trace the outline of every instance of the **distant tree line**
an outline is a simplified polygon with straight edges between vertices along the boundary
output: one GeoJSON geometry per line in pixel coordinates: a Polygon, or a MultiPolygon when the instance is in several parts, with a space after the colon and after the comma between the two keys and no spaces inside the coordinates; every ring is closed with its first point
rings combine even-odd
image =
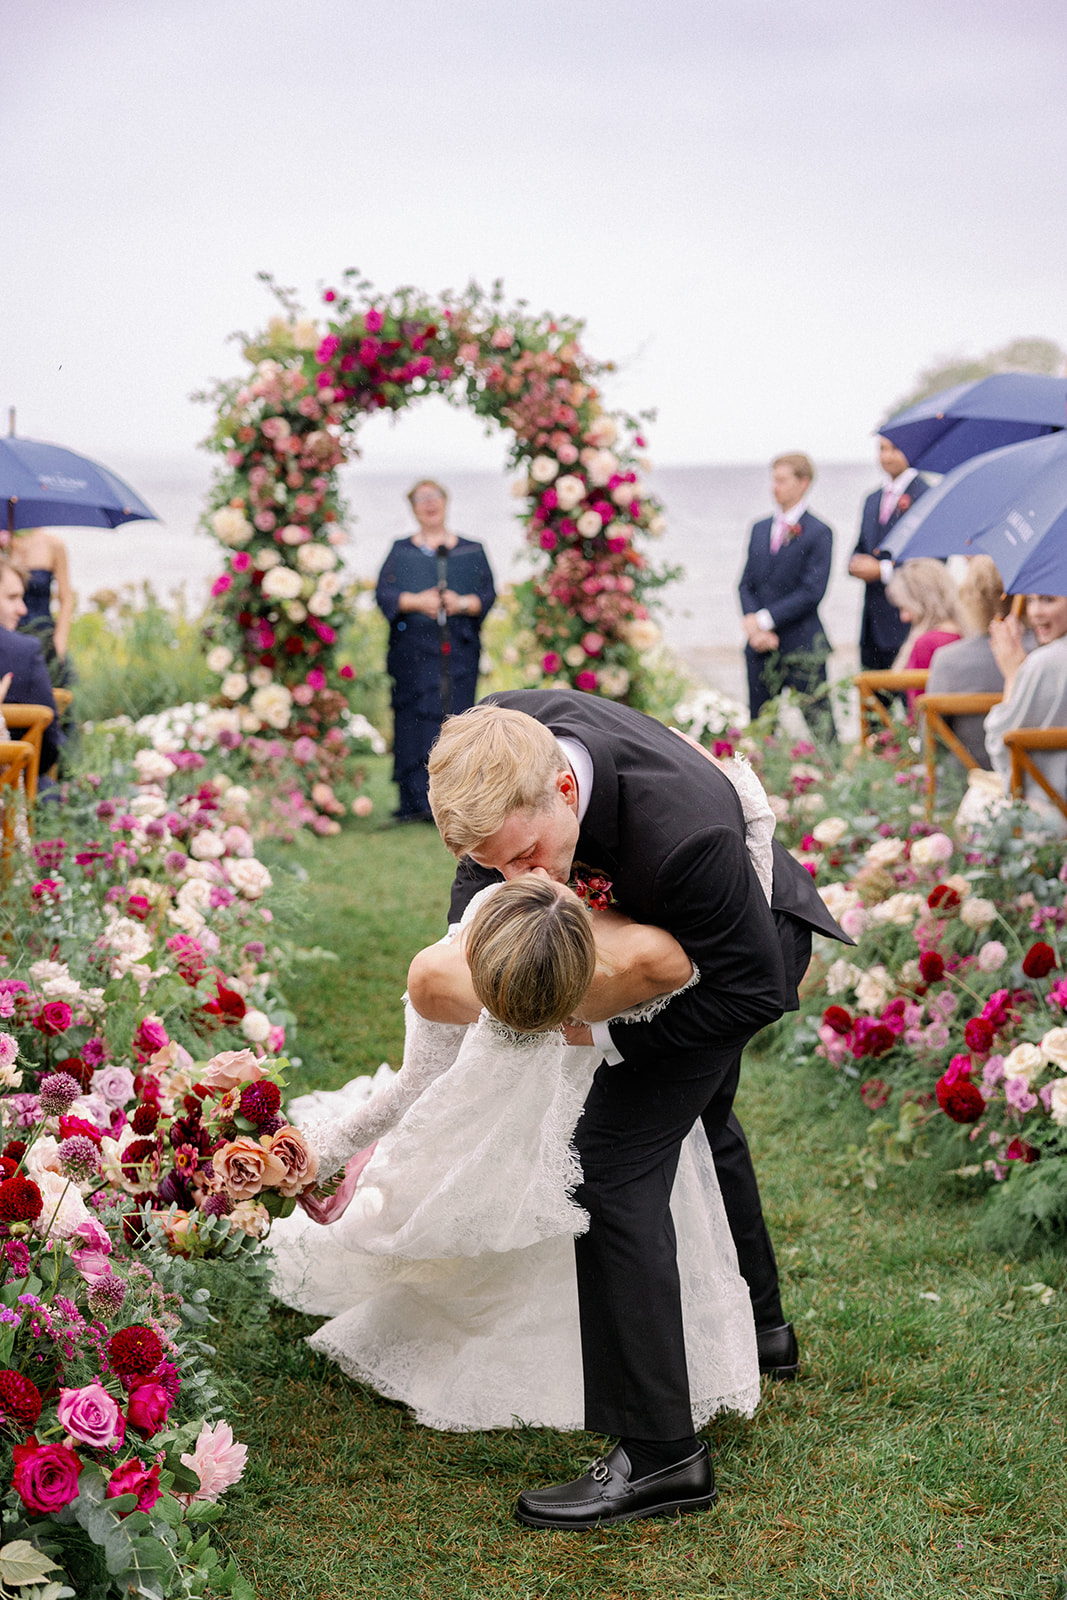
{"type": "Polygon", "coordinates": [[[1003,372],[1025,372],[1055,376],[1067,373],[1067,351],[1053,340],[1039,337],[1017,338],[978,357],[939,357],[919,373],[915,386],[910,392],[896,401],[890,409],[894,413],[941,390],[1003,372]]]}

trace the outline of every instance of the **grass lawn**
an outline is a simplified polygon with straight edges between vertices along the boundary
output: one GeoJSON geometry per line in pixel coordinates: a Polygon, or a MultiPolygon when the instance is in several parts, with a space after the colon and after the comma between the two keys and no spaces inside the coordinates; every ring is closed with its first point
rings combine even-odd
{"type": "MultiPolygon", "coordinates": [[[[247,1575],[268,1600],[394,1599],[670,1600],[674,1597],[962,1596],[1067,1597],[1067,1304],[1063,1256],[1011,1260],[985,1252],[973,1239],[974,1204],[950,1178],[901,1172],[873,1193],[851,1181],[843,1148],[857,1132],[828,1108],[826,1071],[782,1071],[770,1045],[746,1067],[739,1108],[752,1143],[804,1365],[801,1382],[768,1386],[754,1421],[715,1421],[708,1430],[721,1496],[712,1512],[674,1521],[647,1521],[583,1536],[522,1530],[510,1517],[520,1488],[571,1476],[602,1441],[538,1431],[443,1435],[415,1426],[406,1411],[343,1377],[302,1344],[316,1321],[278,1310],[260,1332],[226,1332],[220,1351],[247,1388],[231,1420],[251,1452],[246,1482],[228,1497],[224,1530],[247,1575]],[[1054,1285],[1048,1305],[1029,1285],[1054,1285]]],[[[451,863],[432,830],[418,826],[378,833],[368,826],[278,852],[274,859],[309,873],[308,919],[297,932],[306,946],[333,949],[340,959],[298,962],[287,991],[300,1019],[298,1086],[331,1086],[401,1055],[400,996],[409,955],[441,932],[451,863]]],[[[384,774],[376,767],[369,792],[385,802],[384,774]]]]}

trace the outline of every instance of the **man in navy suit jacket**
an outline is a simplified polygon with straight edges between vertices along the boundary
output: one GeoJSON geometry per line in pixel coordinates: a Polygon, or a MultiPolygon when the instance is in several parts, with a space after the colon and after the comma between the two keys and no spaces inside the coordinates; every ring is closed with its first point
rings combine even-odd
{"type": "MultiPolygon", "coordinates": [[[[27,613],[23,597],[23,580],[17,569],[5,558],[0,558],[0,677],[10,673],[12,678],[5,697],[8,704],[37,704],[50,706],[55,714],[53,721],[44,732],[41,757],[41,771],[46,771],[56,761],[63,736],[59,726],[53,693],[40,640],[33,636],[16,632],[19,620],[27,613]]],[[[18,730],[12,729],[12,736],[17,737],[18,730]]]]}
{"type": "Polygon", "coordinates": [[[756,522],[751,529],[747,559],[739,587],[745,633],[750,715],[755,718],[765,703],[787,686],[797,691],[812,733],[822,741],[835,742],[837,735],[828,695],[826,663],[830,648],[817,610],[830,578],[833,530],[807,510],[807,498],[815,470],[808,456],[796,452],[776,458],[772,465],[772,493],[778,508],[773,517],[756,522]]]}
{"type": "Polygon", "coordinates": [[[886,480],[883,488],[870,494],[864,502],[858,541],[849,564],[849,575],[862,579],[866,585],[860,636],[860,664],[864,670],[883,670],[891,668],[908,632],[908,624],[901,621],[899,612],[886,597],[886,585],[892,573],[892,560],[881,551],[888,534],[913,503],[930,487],[910,466],[905,455],[888,438],[880,437],[879,458],[886,480]]]}

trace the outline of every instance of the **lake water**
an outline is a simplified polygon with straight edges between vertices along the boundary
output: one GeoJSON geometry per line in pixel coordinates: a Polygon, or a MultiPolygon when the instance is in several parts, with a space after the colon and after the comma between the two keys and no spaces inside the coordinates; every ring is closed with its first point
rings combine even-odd
{"type": "MultiPolygon", "coordinates": [[[[745,555],[748,525],[770,511],[767,468],[762,465],[666,467],[651,473],[649,482],[666,507],[667,533],[648,547],[654,562],[685,568],[683,580],[663,591],[663,608],[657,615],[667,642],[700,678],[744,701],[740,616],[736,588],[745,555]]],[[[130,523],[117,530],[65,528],[74,584],[83,607],[93,592],[148,580],[162,599],[183,588],[188,606],[199,609],[221,564],[219,546],[197,528],[210,479],[211,461],[193,456],[177,460],[112,463],[159,514],[161,523],[130,523]]],[[[811,498],[812,509],[835,529],[834,569],[821,614],[834,650],[834,676],[855,672],[863,585],[846,575],[863,496],[878,484],[874,465],[843,463],[821,467],[811,498]]],[[[494,472],[438,473],[451,489],[450,526],[485,543],[499,584],[524,576],[523,545],[508,478],[494,472]]],[[[414,528],[404,496],[415,476],[407,472],[365,472],[357,466],[346,468],[342,481],[352,516],[345,562],[355,575],[374,578],[391,542],[414,528]]]]}

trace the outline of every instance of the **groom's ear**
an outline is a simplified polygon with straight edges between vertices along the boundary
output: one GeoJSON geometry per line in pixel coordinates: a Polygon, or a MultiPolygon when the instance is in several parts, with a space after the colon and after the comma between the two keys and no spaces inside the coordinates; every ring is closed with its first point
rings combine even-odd
{"type": "Polygon", "coordinates": [[[558,771],[556,778],[556,789],[570,809],[577,810],[578,802],[578,788],[573,772],[569,769],[558,771]]]}

